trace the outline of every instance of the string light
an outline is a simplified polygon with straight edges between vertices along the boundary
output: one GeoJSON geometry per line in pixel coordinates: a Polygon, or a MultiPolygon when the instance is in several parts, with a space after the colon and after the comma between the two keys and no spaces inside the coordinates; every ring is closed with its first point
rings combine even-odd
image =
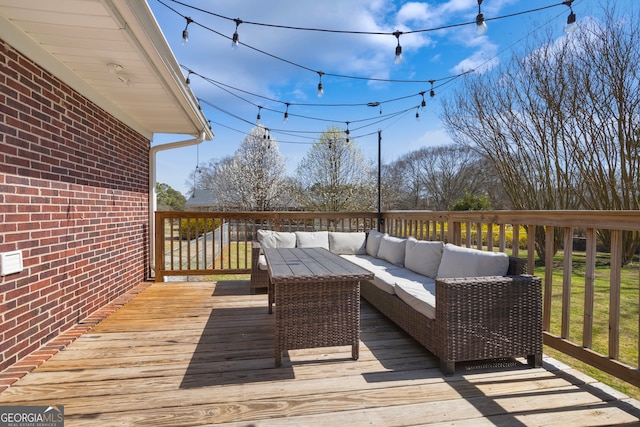
{"type": "Polygon", "coordinates": [[[570,8],[570,14],[569,14],[567,19],[567,23],[564,30],[567,34],[571,34],[572,33],[577,29],[576,16],[572,9],[572,6],[573,0],[567,0],[562,3],[570,8]]]}
{"type": "Polygon", "coordinates": [[[419,109],[421,107],[418,107],[417,109],[416,107],[416,111],[415,115],[416,121],[419,121],[420,119],[419,109]]]}
{"type": "Polygon", "coordinates": [[[260,125],[261,115],[261,111],[263,107],[262,106],[258,106],[258,113],[256,119],[256,124],[260,125]]]}
{"type": "Polygon", "coordinates": [[[403,33],[397,30],[392,34],[396,37],[397,41],[397,45],[395,49],[395,56],[394,63],[399,65],[402,61],[402,45],[401,47],[399,40],[401,34],[403,33]]]}
{"type": "Polygon", "coordinates": [[[189,17],[185,17],[186,23],[184,30],[182,32],[182,43],[183,45],[187,43],[189,39],[189,37],[188,26],[194,21],[189,17]]]}
{"type": "Polygon", "coordinates": [[[319,82],[317,88],[317,95],[319,98],[323,97],[324,93],[324,91],[322,81],[322,77],[324,74],[325,73],[321,71],[317,71],[317,73],[319,76],[319,82]]]}
{"type": "MultiPolygon", "coordinates": [[[[347,76],[338,75],[314,70],[297,64],[291,61],[282,60],[292,65],[300,67],[318,74],[319,78],[318,85],[318,96],[322,97],[324,93],[323,87],[322,76],[327,75],[348,78],[353,78],[371,81],[379,79],[365,77],[347,76]]],[[[404,33],[397,30],[391,34],[397,39],[396,54],[397,63],[402,62],[402,47],[399,41],[400,35],[425,31],[431,31],[435,29],[425,29],[427,30],[408,31],[404,33]]],[[[236,29],[231,40],[234,47],[238,47],[239,43],[238,31],[240,23],[256,24],[237,19],[231,20],[236,23],[236,29]]],[[[425,108],[426,104],[425,97],[426,90],[418,93],[422,98],[419,106],[411,108],[417,109],[415,111],[416,119],[419,119],[419,107],[425,108]]],[[[476,25],[480,20],[485,27],[484,31],[486,31],[486,23],[483,15],[481,9],[482,0],[478,0],[478,15],[476,21],[476,25]]],[[[291,105],[301,105],[294,103],[284,102],[276,100],[276,102],[280,102],[286,106],[284,113],[284,121],[286,122],[289,114],[288,110],[291,105]]],[[[209,29],[194,21],[190,18],[184,17],[187,22],[184,29],[186,32],[186,38],[185,43],[188,39],[188,26],[193,22],[206,29],[209,29]]],[[[431,88],[429,92],[431,97],[435,96],[434,82],[443,80],[445,79],[438,79],[425,81],[431,83],[431,88]]],[[[572,9],[567,20],[567,26],[575,23],[575,14],[572,9]]],[[[351,136],[349,125],[351,122],[343,122],[347,124],[346,136],[348,142],[351,136]]],[[[276,59],[281,60],[282,59],[256,49],[243,43],[244,45],[261,53],[271,56],[276,59]]],[[[568,6],[571,10],[572,0],[566,0],[559,4],[568,6]]],[[[382,114],[382,110],[380,101],[375,103],[363,104],[364,105],[374,104],[380,107],[380,114],[382,114]]],[[[261,116],[261,112],[262,106],[259,107],[257,118],[259,123],[261,116]]],[[[532,11],[514,13],[509,17],[525,13],[534,12],[532,11]]],[[[447,28],[469,24],[469,22],[462,24],[456,24],[451,26],[447,26],[447,28]]],[[[419,83],[422,81],[416,80],[405,81],[409,83],[419,83]]],[[[334,31],[336,32],[349,33],[361,33],[362,32],[340,31],[334,31]]],[[[214,31],[210,29],[213,32],[228,39],[229,37],[214,31]]],[[[187,78],[187,82],[189,85],[191,71],[189,71],[187,78]]],[[[491,21],[503,18],[508,16],[491,18],[490,19],[491,21]]],[[[546,6],[535,10],[540,10],[550,8],[551,6],[546,6]]],[[[442,84],[438,84],[435,89],[440,88],[444,85],[442,84]]],[[[304,30],[304,28],[283,27],[283,28],[302,29],[304,30]]],[[[323,104],[311,104],[309,105],[326,106],[323,104]]],[[[320,31],[334,32],[330,30],[315,30],[320,31]]],[[[382,80],[385,81],[389,81],[396,82],[396,80],[382,80]]],[[[280,110],[279,114],[283,114],[282,110],[280,110]]],[[[191,7],[191,6],[180,3],[186,6],[191,7]]],[[[473,70],[463,73],[473,72],[473,70]]],[[[449,77],[446,79],[450,79],[453,77],[449,77]]],[[[273,112],[277,110],[269,110],[273,112]]],[[[158,0],[163,5],[162,1],[158,0]]],[[[383,34],[388,34],[390,33],[380,33],[383,34]]],[[[557,4],[552,6],[558,6],[557,4]]],[[[408,112],[410,113],[410,108],[408,112]]]]}
{"type": "Polygon", "coordinates": [[[192,73],[193,72],[189,71],[187,76],[185,82],[187,85],[190,85],[191,81],[190,80],[190,76],[192,73]]]}
{"type": "Polygon", "coordinates": [[[484,0],[478,0],[478,14],[476,18],[476,32],[478,35],[482,35],[487,32],[487,27],[483,13],[481,11],[481,5],[483,1],[484,0]]]}
{"type": "MultiPolygon", "coordinates": [[[[338,104],[296,103],[286,102],[247,91],[219,82],[204,76],[193,70],[183,65],[180,66],[187,72],[202,78],[219,89],[247,103],[259,108],[258,115],[260,115],[260,109],[264,109],[282,114],[287,113],[289,107],[293,105],[297,106],[318,107],[356,107],[361,106],[376,107],[380,107],[380,114],[382,117],[382,104],[404,100],[420,95],[424,98],[424,91],[378,102],[338,104]],[[240,92],[275,103],[279,103],[288,106],[286,111],[279,111],[261,106],[252,102],[248,99],[237,94],[236,91],[240,92]]],[[[473,71],[473,70],[457,75],[451,76],[439,79],[430,79],[432,90],[436,82],[442,82],[438,87],[450,84],[456,79],[473,71]]],[[[291,115],[301,118],[335,123],[335,119],[322,118],[299,115],[291,115]]],[[[207,104],[227,114],[238,117],[213,105],[207,104]]],[[[421,105],[421,104],[402,111],[402,113],[406,112],[421,105]]],[[[392,113],[383,117],[389,117],[399,113],[392,113]]],[[[360,120],[361,121],[375,120],[371,118],[360,120]]],[[[240,119],[252,124],[252,122],[240,119]]]]}
{"type": "Polygon", "coordinates": [[[232,45],[231,45],[234,50],[238,48],[239,46],[239,41],[238,28],[241,23],[243,23],[242,19],[237,18],[235,19],[234,19],[236,26],[235,32],[234,33],[232,37],[232,45]]]}
{"type": "MultiPolygon", "coordinates": [[[[459,23],[438,27],[404,32],[396,31],[392,33],[360,31],[335,30],[312,28],[285,26],[260,23],[256,22],[244,21],[239,18],[232,19],[176,0],[169,0],[184,6],[205,13],[236,22],[236,31],[231,39],[233,47],[237,47],[239,43],[239,38],[237,35],[237,30],[240,23],[271,27],[299,30],[328,32],[350,34],[358,34],[379,35],[390,34],[396,36],[398,42],[396,48],[396,53],[401,54],[402,48],[398,39],[401,34],[417,33],[431,31],[454,28],[469,24],[469,23],[459,23]]],[[[324,93],[322,82],[322,75],[330,75],[335,77],[397,83],[416,83],[427,82],[422,80],[408,80],[384,79],[369,77],[364,77],[320,72],[313,69],[279,57],[251,46],[244,44],[247,47],[258,52],[300,68],[318,73],[320,77],[318,85],[318,96],[322,97],[324,93]]],[[[491,20],[495,20],[512,17],[548,9],[560,5],[570,5],[574,0],[566,0],[561,3],[550,5],[497,17],[491,18],[491,20]]],[[[205,26],[192,20],[169,6],[162,0],[156,0],[161,4],[187,20],[187,27],[191,21],[210,31],[223,37],[227,37],[211,28],[205,26]]],[[[480,23],[480,28],[486,28],[484,16],[481,11],[481,4],[484,0],[478,0],[478,8],[479,12],[476,20],[476,24],[480,23]]],[[[568,19],[568,23],[575,23],[575,15],[572,11],[568,19]]],[[[401,55],[396,55],[396,60],[401,61],[401,55]]]]}
{"type": "MultiPolygon", "coordinates": [[[[398,39],[398,43],[396,47],[396,61],[398,64],[401,60],[402,47],[399,42],[399,36],[402,34],[408,34],[435,31],[460,27],[469,24],[468,22],[462,23],[458,23],[437,27],[421,29],[404,32],[396,31],[392,33],[365,31],[341,30],[289,26],[247,21],[236,18],[235,19],[225,16],[175,0],[169,0],[171,1],[194,10],[224,19],[236,22],[236,31],[232,38],[232,47],[237,48],[239,44],[238,27],[240,23],[269,27],[294,30],[313,31],[328,33],[355,34],[364,35],[382,35],[389,34],[393,35],[398,39]]],[[[561,5],[565,5],[571,7],[572,0],[566,0],[559,3],[496,17],[490,19],[497,20],[540,11],[561,5]]],[[[481,9],[482,0],[477,0],[478,4],[478,14],[476,17],[476,32],[481,35],[487,31],[486,21],[481,9]]],[[[575,30],[575,14],[572,10],[567,20],[566,31],[571,32],[575,30]]],[[[186,32],[189,23],[194,22],[192,19],[182,15],[176,10],[167,5],[163,0],[156,0],[161,4],[187,20],[186,32]]],[[[302,66],[267,53],[258,49],[252,48],[253,49],[267,55],[311,71],[308,67],[302,66]]],[[[200,24],[197,24],[217,34],[221,34],[212,29],[200,24]]],[[[352,77],[334,74],[330,74],[339,77],[352,77]]],[[[189,35],[183,31],[183,35],[189,35]]]]}
{"type": "MultiPolygon", "coordinates": [[[[269,135],[274,132],[309,140],[309,142],[291,141],[279,141],[294,144],[314,144],[317,136],[304,136],[303,134],[315,135],[320,134],[325,130],[294,131],[290,130],[268,128],[269,135]]],[[[419,108],[419,105],[415,105],[388,115],[381,119],[376,119],[373,118],[350,121],[347,126],[355,122],[367,122],[373,120],[375,121],[355,129],[351,129],[350,133],[355,130],[359,130],[373,126],[379,126],[380,123],[393,119],[399,120],[403,116],[411,110],[419,108]]],[[[207,105],[221,112],[237,119],[255,127],[255,123],[227,111],[204,99],[198,98],[199,102],[207,105]]],[[[228,126],[219,122],[213,121],[211,122],[217,125],[231,130],[246,136],[251,134],[228,126]]],[[[353,137],[349,136],[350,139],[357,139],[375,134],[377,132],[369,132],[353,137]]],[[[324,120],[335,123],[335,120],[321,119],[316,120],[324,120]]],[[[264,125],[258,124],[259,129],[264,129],[264,125]]]]}

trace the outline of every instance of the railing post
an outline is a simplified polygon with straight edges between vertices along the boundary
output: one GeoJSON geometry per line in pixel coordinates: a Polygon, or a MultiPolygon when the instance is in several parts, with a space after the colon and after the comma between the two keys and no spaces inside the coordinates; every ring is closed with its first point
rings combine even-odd
{"type": "Polygon", "coordinates": [[[611,230],[611,245],[610,268],[610,292],[609,315],[609,357],[613,359],[619,359],[620,314],[621,290],[620,281],[621,277],[622,251],[621,230],[611,230]]]}
{"type": "Polygon", "coordinates": [[[545,226],[545,266],[544,289],[543,314],[543,330],[550,331],[551,317],[552,288],[553,286],[553,274],[554,228],[553,226],[545,226]]]}
{"type": "Polygon", "coordinates": [[[573,267],[572,259],[573,259],[573,227],[565,227],[564,230],[563,275],[562,312],[562,320],[561,337],[565,339],[570,339],[570,324],[571,302],[571,295],[573,267]]]}
{"type": "Polygon", "coordinates": [[[164,244],[165,232],[164,234],[165,221],[159,214],[158,212],[155,212],[155,228],[154,232],[155,238],[154,245],[155,243],[154,278],[155,282],[163,282],[163,277],[161,272],[164,268],[164,244]]]}
{"type": "Polygon", "coordinates": [[[595,281],[596,249],[596,234],[594,228],[587,228],[586,233],[585,288],[584,307],[583,336],[583,346],[591,350],[593,343],[593,331],[594,309],[595,281]]]}

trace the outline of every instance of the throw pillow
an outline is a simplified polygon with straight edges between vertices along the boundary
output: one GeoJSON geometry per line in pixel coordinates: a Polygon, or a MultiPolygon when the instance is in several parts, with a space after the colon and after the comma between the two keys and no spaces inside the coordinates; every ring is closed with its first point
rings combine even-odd
{"type": "Polygon", "coordinates": [[[307,248],[320,247],[329,250],[328,231],[307,232],[297,231],[295,233],[297,241],[297,248],[307,248]]]}
{"type": "Polygon", "coordinates": [[[257,230],[257,238],[261,245],[261,248],[294,248],[296,245],[296,235],[291,232],[278,232],[271,230],[257,230]]]}
{"type": "Polygon", "coordinates": [[[335,254],[342,255],[359,255],[366,254],[366,232],[329,232],[329,250],[335,254]]]}
{"type": "Polygon", "coordinates": [[[507,272],[509,264],[509,259],[507,254],[498,252],[491,252],[457,246],[449,243],[444,246],[442,258],[437,275],[438,278],[473,277],[486,276],[504,276],[507,272]]]}
{"type": "Polygon", "coordinates": [[[381,241],[377,257],[385,260],[395,265],[404,266],[406,239],[387,235],[384,235],[381,241]]]}
{"type": "Polygon", "coordinates": [[[378,253],[380,245],[382,239],[386,234],[380,232],[376,230],[370,230],[367,237],[366,248],[366,253],[371,256],[376,257],[378,253]]]}
{"type": "Polygon", "coordinates": [[[439,241],[424,241],[409,237],[406,242],[405,257],[404,263],[405,267],[415,272],[431,278],[435,278],[438,272],[443,252],[444,244],[439,241]]]}

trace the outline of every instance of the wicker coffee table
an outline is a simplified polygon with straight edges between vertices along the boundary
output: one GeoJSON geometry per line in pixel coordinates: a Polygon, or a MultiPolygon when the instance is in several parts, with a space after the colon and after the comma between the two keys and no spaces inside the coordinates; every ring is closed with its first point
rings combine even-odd
{"type": "Polygon", "coordinates": [[[322,248],[291,248],[287,249],[264,249],[270,281],[270,300],[274,299],[276,310],[275,361],[276,366],[281,366],[282,351],[293,349],[352,345],[352,359],[357,360],[359,356],[360,322],[360,281],[374,279],[372,273],[322,248]]]}

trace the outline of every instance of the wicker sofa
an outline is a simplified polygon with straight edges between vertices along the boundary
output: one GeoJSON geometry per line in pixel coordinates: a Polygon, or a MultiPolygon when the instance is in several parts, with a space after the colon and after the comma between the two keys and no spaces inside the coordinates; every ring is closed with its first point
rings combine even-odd
{"type": "MultiPolygon", "coordinates": [[[[457,362],[520,357],[526,357],[529,364],[536,367],[542,365],[542,286],[540,278],[526,274],[526,261],[498,253],[463,248],[449,244],[403,239],[372,231],[368,233],[347,233],[313,232],[281,233],[262,231],[253,245],[252,257],[251,290],[269,287],[268,275],[260,256],[261,247],[302,247],[317,246],[324,247],[375,273],[375,279],[361,284],[361,296],[404,330],[440,360],[440,369],[447,375],[454,374],[457,362]]],[[[269,295],[269,308],[273,298],[269,295]]]]}

